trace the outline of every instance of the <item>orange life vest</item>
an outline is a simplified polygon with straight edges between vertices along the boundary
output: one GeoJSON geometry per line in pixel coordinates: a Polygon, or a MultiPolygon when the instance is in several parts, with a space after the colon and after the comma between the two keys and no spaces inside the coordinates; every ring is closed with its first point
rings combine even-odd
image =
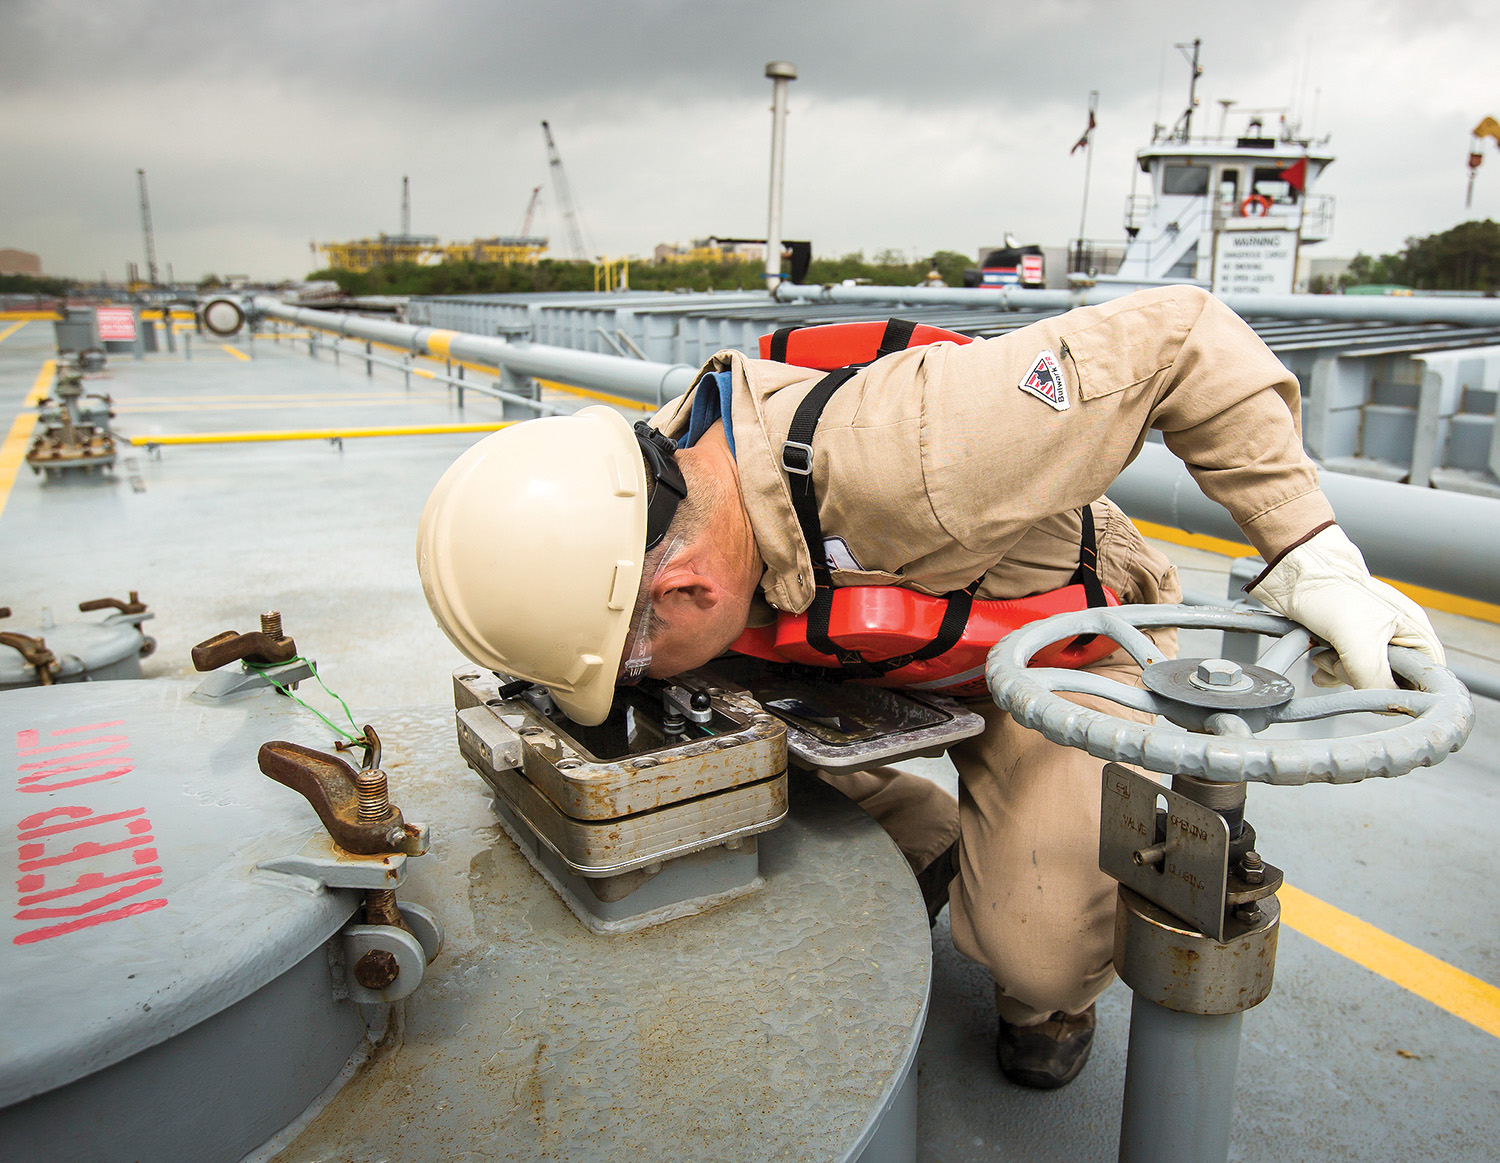
{"type": "MultiPolygon", "coordinates": [[[[979,582],[941,598],[894,586],[833,587],[813,490],[811,442],[822,410],[839,386],[872,360],[907,347],[943,341],[966,344],[972,337],[896,319],[887,321],[784,328],[760,339],[761,357],[829,371],[800,404],[781,452],[801,530],[814,563],[815,599],[805,614],[780,613],[772,626],[748,628],[729,649],[770,661],[838,669],[841,677],[880,686],[907,687],[964,695],[985,691],[983,669],[988,651],[1006,634],[1031,621],[1060,613],[1120,603],[1117,596],[1099,582],[1092,512],[1082,508],[1083,533],[1079,566],[1068,586],[1024,598],[1003,600],[974,600],[979,582]]],[[[1083,667],[1116,650],[1114,642],[1092,634],[1050,646],[1033,659],[1032,666],[1083,667]]]]}

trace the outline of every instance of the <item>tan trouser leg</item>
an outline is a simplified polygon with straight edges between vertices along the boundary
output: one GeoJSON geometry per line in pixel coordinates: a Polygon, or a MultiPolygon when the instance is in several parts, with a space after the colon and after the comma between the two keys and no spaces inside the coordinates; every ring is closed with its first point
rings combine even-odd
{"type": "Polygon", "coordinates": [[[944,788],[930,780],[890,767],[881,767],[840,775],[819,772],[819,777],[848,796],[888,832],[906,857],[914,873],[921,872],[957,839],[959,830],[958,803],[944,788]]]}
{"type": "MultiPolygon", "coordinates": [[[[996,980],[1000,1016],[1014,1025],[1038,1024],[1054,1011],[1082,1012],[1113,980],[1112,949],[1116,886],[1097,866],[1102,762],[1081,751],[1062,747],[1021,726],[992,704],[973,705],[987,720],[986,732],[949,750],[960,773],[960,820],[959,875],[951,887],[950,920],[957,950],[987,966],[996,980]]],[[[1138,685],[1139,669],[1123,651],[1117,651],[1089,671],[1131,685],[1138,685]]],[[[1068,699],[1110,714],[1145,721],[1151,717],[1088,696],[1068,695],[1068,699]]]]}

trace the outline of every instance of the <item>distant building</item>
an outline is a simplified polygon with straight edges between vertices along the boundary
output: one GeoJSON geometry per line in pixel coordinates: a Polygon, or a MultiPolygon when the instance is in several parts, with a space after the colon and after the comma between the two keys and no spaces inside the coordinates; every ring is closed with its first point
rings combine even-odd
{"type": "Polygon", "coordinates": [[[765,257],[765,239],[720,238],[714,235],[703,239],[693,240],[689,247],[684,247],[680,244],[660,244],[654,249],[655,262],[682,262],[699,261],[716,262],[728,260],[763,262],[765,257]]]}
{"type": "Polygon", "coordinates": [[[15,249],[0,249],[0,275],[26,275],[39,276],[43,273],[40,257],[36,254],[15,249]]]}
{"type": "Polygon", "coordinates": [[[536,263],[547,248],[548,240],[544,237],[499,236],[475,239],[471,242],[442,244],[437,236],[415,235],[387,235],[382,233],[377,238],[321,244],[317,247],[326,254],[329,268],[337,270],[364,271],[376,265],[403,263],[424,265],[446,261],[472,261],[486,263],[536,263]]]}

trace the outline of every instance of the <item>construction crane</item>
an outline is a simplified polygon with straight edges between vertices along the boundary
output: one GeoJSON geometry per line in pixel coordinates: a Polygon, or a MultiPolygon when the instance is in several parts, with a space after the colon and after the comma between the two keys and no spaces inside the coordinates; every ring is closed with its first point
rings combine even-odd
{"type": "Polygon", "coordinates": [[[538,185],[533,188],[528,205],[523,218],[523,222],[519,233],[520,237],[529,237],[530,235],[538,199],[542,186],[538,185]]]}
{"type": "Polygon", "coordinates": [[[144,237],[148,282],[154,288],[158,283],[158,273],[154,237],[147,190],[146,177],[143,169],[137,169],[141,213],[144,237]]]}
{"type": "Polygon", "coordinates": [[[561,159],[547,121],[543,120],[541,124],[544,132],[555,193],[566,227],[573,258],[586,260],[588,256],[575,210],[561,159]]]}

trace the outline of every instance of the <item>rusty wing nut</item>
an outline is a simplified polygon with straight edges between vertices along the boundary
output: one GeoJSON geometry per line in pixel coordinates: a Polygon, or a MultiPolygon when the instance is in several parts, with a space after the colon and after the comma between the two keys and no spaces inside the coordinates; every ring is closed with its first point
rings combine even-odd
{"type": "Polygon", "coordinates": [[[140,601],[137,591],[130,591],[128,602],[112,597],[100,598],[79,603],[78,608],[80,612],[91,612],[97,610],[112,608],[124,614],[131,615],[145,612],[147,608],[146,604],[140,601]]]}
{"type": "Polygon", "coordinates": [[[402,813],[393,805],[388,806],[385,814],[376,820],[360,820],[355,769],[341,759],[291,742],[274,741],[264,744],[258,753],[258,765],[265,775],[299,792],[309,801],[336,844],[348,852],[364,855],[380,855],[406,851],[408,833],[402,813]]]}
{"type": "Polygon", "coordinates": [[[60,664],[55,655],[45,644],[44,638],[36,638],[10,631],[0,632],[0,645],[11,647],[20,653],[27,664],[35,668],[41,685],[52,685],[52,677],[60,668],[60,664]]]}
{"type": "Polygon", "coordinates": [[[294,640],[288,636],[272,637],[258,631],[241,634],[229,629],[192,647],[191,656],[195,669],[201,672],[211,671],[234,661],[242,661],[261,666],[289,661],[297,656],[294,640]]]}

